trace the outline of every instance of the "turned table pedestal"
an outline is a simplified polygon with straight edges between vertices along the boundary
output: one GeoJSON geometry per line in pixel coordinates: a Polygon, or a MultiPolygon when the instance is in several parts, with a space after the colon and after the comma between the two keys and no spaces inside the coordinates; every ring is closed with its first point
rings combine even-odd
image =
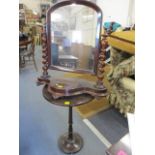
{"type": "Polygon", "coordinates": [[[52,95],[48,91],[48,87],[46,84],[43,89],[43,95],[45,99],[51,103],[59,106],[63,106],[68,107],[68,132],[64,134],[61,136],[60,137],[58,141],[59,148],[65,153],[71,154],[69,153],[75,153],[79,151],[83,146],[83,138],[77,133],[73,131],[73,118],[72,114],[73,112],[72,110],[74,106],[78,106],[86,103],[89,102],[94,99],[94,97],[88,94],[83,94],[72,96],[63,97],[56,99],[54,99],[52,95]]]}

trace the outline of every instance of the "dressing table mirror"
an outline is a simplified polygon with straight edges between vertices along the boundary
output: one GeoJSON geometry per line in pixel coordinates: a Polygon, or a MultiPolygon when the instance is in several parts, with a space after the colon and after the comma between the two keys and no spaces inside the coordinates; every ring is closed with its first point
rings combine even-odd
{"type": "Polygon", "coordinates": [[[43,28],[42,38],[42,42],[43,62],[43,71],[42,76],[38,78],[37,85],[44,84],[43,93],[44,98],[53,104],[70,108],[69,109],[68,132],[60,137],[58,141],[59,148],[65,153],[76,153],[82,148],[83,144],[83,140],[81,136],[77,133],[73,132],[72,119],[72,107],[88,103],[96,97],[103,97],[107,95],[107,90],[103,83],[103,79],[105,54],[105,50],[107,46],[107,43],[104,37],[102,38],[101,34],[102,24],[102,12],[100,8],[94,3],[89,1],[83,0],[65,0],[57,3],[50,7],[46,14],[46,20],[45,24],[43,28]],[[55,78],[49,75],[48,70],[55,70],[60,71],[77,73],[84,74],[88,74],[96,76],[96,81],[93,82],[91,81],[78,78],[69,78],[59,77],[55,78]]]}
{"type": "Polygon", "coordinates": [[[95,65],[96,61],[94,56],[98,54],[99,31],[97,33],[97,25],[99,30],[100,27],[101,13],[99,14],[93,9],[87,6],[83,5],[72,4],[70,5],[66,5],[62,7],[60,7],[53,11],[49,11],[47,15],[47,23],[51,23],[50,24],[47,28],[49,33],[47,38],[49,43],[48,44],[50,58],[49,61],[49,65],[52,69],[56,69],[64,71],[64,70],[68,71],[81,72],[95,73],[95,65]],[[97,16],[99,16],[99,20],[98,18],[97,16]]]}

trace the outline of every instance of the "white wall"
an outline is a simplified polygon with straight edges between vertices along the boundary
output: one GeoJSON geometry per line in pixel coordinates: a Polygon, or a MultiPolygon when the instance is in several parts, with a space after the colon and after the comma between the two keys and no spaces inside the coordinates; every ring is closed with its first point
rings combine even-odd
{"type": "Polygon", "coordinates": [[[135,0],[130,0],[129,6],[128,19],[129,24],[135,24],[135,0]]]}
{"type": "Polygon", "coordinates": [[[112,21],[114,21],[119,23],[123,26],[129,26],[132,22],[132,21],[134,17],[133,7],[134,3],[134,0],[101,0],[97,0],[97,3],[102,10],[103,12],[103,22],[112,21]],[[132,19],[129,19],[130,14],[133,14],[132,17],[133,17],[132,19]],[[132,3],[131,1],[132,1],[133,1],[132,3]]]}

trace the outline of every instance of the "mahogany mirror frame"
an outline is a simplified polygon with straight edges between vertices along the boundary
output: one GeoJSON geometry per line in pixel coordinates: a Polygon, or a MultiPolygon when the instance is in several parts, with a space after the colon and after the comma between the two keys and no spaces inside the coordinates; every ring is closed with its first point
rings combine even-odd
{"type": "Polygon", "coordinates": [[[47,12],[46,17],[46,28],[47,46],[47,53],[48,59],[47,57],[48,63],[48,69],[63,71],[69,72],[80,73],[94,74],[97,75],[97,71],[98,59],[100,53],[101,45],[101,36],[102,24],[102,20],[103,16],[102,11],[95,3],[89,1],[81,0],[64,0],[66,1],[62,1],[55,4],[51,7],[49,9],[47,12]],[[95,44],[95,48],[94,61],[93,71],[89,71],[80,69],[71,69],[59,66],[54,66],[56,65],[51,64],[52,50],[51,49],[51,13],[55,11],[55,10],[64,6],[71,5],[74,4],[76,4],[86,6],[93,9],[97,14],[97,22],[98,34],[96,29],[96,36],[97,37],[93,38],[97,40],[95,44]]]}

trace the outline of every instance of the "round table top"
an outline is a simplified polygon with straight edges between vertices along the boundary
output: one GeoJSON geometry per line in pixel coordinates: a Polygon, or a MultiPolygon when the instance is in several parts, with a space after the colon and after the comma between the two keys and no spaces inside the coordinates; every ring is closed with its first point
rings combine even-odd
{"type": "Polygon", "coordinates": [[[61,106],[67,106],[65,107],[72,106],[72,107],[82,105],[87,103],[93,100],[95,98],[91,95],[87,94],[82,94],[78,95],[61,97],[57,99],[54,99],[50,93],[49,93],[47,88],[49,87],[46,84],[43,89],[43,94],[44,98],[50,102],[50,103],[61,106]]]}

